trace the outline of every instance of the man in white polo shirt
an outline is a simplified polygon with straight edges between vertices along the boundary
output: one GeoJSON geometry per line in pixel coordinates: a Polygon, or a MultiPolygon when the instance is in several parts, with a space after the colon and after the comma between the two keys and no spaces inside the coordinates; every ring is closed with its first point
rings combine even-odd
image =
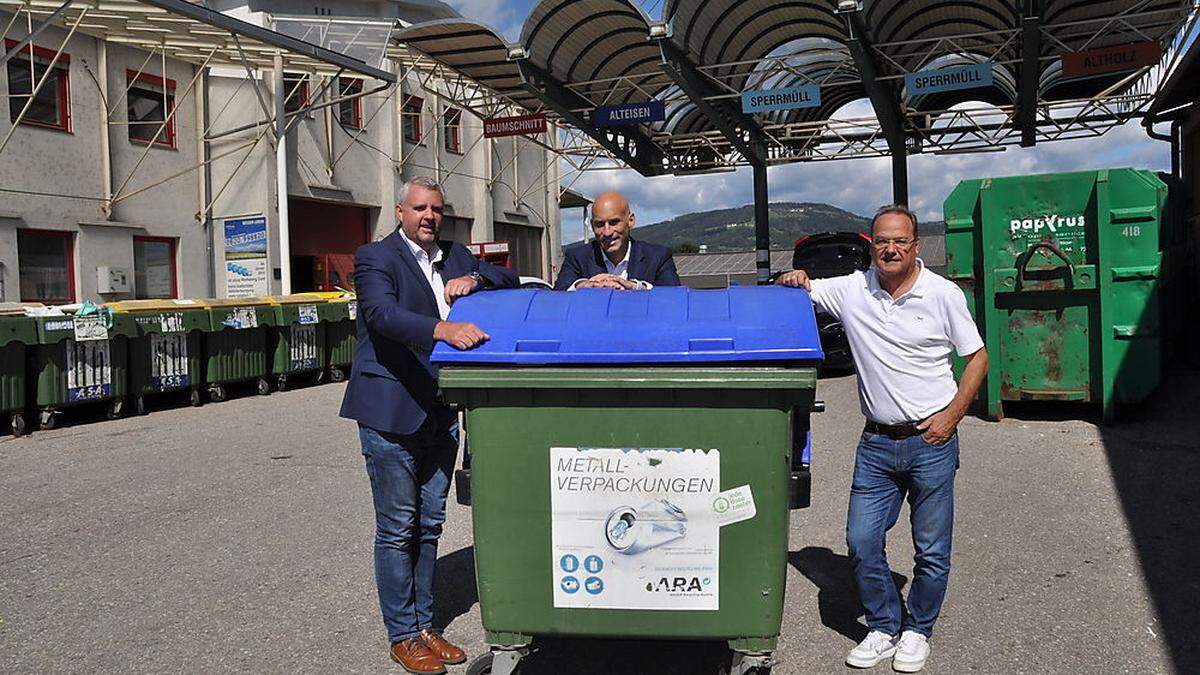
{"type": "Polygon", "coordinates": [[[864,669],[892,657],[895,671],[919,672],[929,655],[928,640],[940,610],[949,578],[953,514],[953,483],[959,460],[957,429],[987,372],[988,356],[961,291],[953,283],[926,269],[921,260],[917,218],[908,208],[893,205],[881,208],[872,221],[873,252],[871,269],[838,278],[811,280],[803,270],[787,272],[776,281],[780,284],[809,289],[815,306],[841,320],[849,341],[858,374],[859,399],[867,422],[858,446],[847,519],[847,543],[870,634],[847,655],[846,664],[864,669]],[[904,499],[908,502],[916,559],[905,612],[891,575],[885,552],[886,533],[896,523],[904,499]],[[959,383],[955,383],[951,365],[952,348],[968,362],[959,383]]]}

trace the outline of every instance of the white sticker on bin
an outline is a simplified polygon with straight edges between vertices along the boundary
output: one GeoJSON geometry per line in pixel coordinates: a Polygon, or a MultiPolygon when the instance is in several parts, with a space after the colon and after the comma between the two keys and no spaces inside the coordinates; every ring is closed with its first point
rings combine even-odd
{"type": "Polygon", "coordinates": [[[356,301],[350,301],[348,304],[348,313],[350,321],[356,320],[358,307],[356,301]]]}
{"type": "Polygon", "coordinates": [[[751,488],[748,484],[718,493],[712,504],[715,519],[719,527],[755,518],[756,508],[751,488]]]}
{"type": "Polygon", "coordinates": [[[314,324],[318,322],[317,305],[309,304],[298,306],[298,323],[303,324],[314,324]]]}
{"type": "Polygon", "coordinates": [[[107,327],[105,325],[103,319],[100,315],[89,315],[87,316],[78,316],[74,317],[73,324],[75,339],[77,341],[90,341],[107,339],[108,335],[107,327]]]}

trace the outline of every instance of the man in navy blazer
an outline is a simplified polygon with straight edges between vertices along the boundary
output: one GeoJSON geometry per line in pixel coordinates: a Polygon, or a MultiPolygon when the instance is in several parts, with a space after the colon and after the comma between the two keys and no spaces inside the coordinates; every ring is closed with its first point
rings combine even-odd
{"type": "Polygon", "coordinates": [[[518,286],[518,279],[511,271],[478,261],[462,244],[438,240],[444,202],[443,188],[431,178],[419,176],[404,185],[396,211],[400,226],[384,239],[357,249],[354,275],[358,301],[357,348],[340,415],[357,421],[362,449],[372,490],[375,513],[374,566],[380,606],[389,639],[391,658],[413,673],[444,673],[444,663],[463,663],[467,655],[433,629],[433,590],[438,541],[445,517],[445,504],[458,447],[457,415],[438,397],[437,370],[428,359],[436,341],[443,341],[459,349],[470,349],[488,339],[486,332],[474,324],[446,321],[451,302],[478,290],[518,286]]]}
{"type": "Polygon", "coordinates": [[[649,289],[655,286],[679,286],[680,282],[670,250],[663,246],[633,240],[629,234],[635,223],[635,215],[631,212],[628,200],[619,193],[609,191],[598,196],[592,206],[591,223],[595,238],[589,245],[567,249],[554,290],[573,290],[581,288],[611,288],[619,290],[649,289]]]}

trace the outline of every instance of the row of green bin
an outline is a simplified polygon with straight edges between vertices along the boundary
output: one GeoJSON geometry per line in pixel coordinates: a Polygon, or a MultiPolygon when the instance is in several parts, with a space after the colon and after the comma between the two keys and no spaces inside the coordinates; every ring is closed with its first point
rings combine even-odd
{"type": "Polygon", "coordinates": [[[193,405],[201,405],[205,391],[213,402],[227,399],[229,385],[253,382],[259,394],[268,394],[272,388],[287,389],[290,377],[307,376],[342,381],[352,363],[355,345],[356,299],[342,293],[316,293],[239,299],[121,301],[105,305],[99,312],[86,315],[18,316],[0,317],[0,411],[9,415],[13,435],[23,435],[27,429],[26,414],[36,413],[40,428],[54,428],[64,410],[81,404],[107,404],[109,419],[121,416],[129,404],[139,414],[145,413],[147,397],[172,392],[187,392],[193,405]]]}

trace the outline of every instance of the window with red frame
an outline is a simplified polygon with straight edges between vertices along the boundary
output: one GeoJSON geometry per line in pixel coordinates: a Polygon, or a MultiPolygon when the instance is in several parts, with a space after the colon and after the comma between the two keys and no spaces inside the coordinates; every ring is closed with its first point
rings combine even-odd
{"type": "Polygon", "coordinates": [[[339,81],[339,96],[357,96],[352,99],[340,102],[338,107],[339,119],[340,124],[346,128],[359,129],[363,128],[361,108],[361,98],[357,97],[363,90],[362,80],[342,78],[339,81]]]}
{"type": "Polygon", "coordinates": [[[170,238],[150,237],[134,237],[134,276],[135,298],[142,299],[177,298],[177,285],[175,259],[176,255],[176,241],[170,238]]]}
{"type": "MultiPolygon", "coordinates": [[[[10,120],[15,122],[28,102],[36,84],[50,71],[46,80],[21,119],[22,124],[50,128],[70,132],[70,104],[69,71],[70,55],[64,52],[60,55],[53,69],[48,68],[54,59],[55,51],[29,44],[18,52],[7,64],[7,71],[10,120]]],[[[17,46],[17,40],[5,39],[5,52],[17,46]]]]}
{"type": "Polygon", "coordinates": [[[402,126],[404,139],[412,143],[420,143],[422,140],[422,127],[421,120],[424,102],[422,98],[414,96],[409,96],[405,101],[402,111],[402,126]]]}
{"type": "Polygon", "coordinates": [[[175,128],[174,118],[167,119],[174,107],[175,101],[175,80],[129,70],[127,74],[127,81],[130,86],[127,96],[128,125],[130,141],[150,142],[172,148],[176,147],[175,128]],[[165,130],[158,131],[166,119],[165,130]]]}
{"type": "Polygon", "coordinates": [[[444,141],[444,146],[447,151],[458,153],[462,153],[461,132],[461,128],[462,110],[452,108],[446,110],[443,117],[443,123],[444,131],[443,135],[444,141]]]}
{"type": "Polygon", "coordinates": [[[286,96],[284,104],[285,112],[292,113],[299,111],[309,103],[308,79],[306,75],[285,73],[283,81],[284,94],[286,96]]]}
{"type": "Polygon", "coordinates": [[[69,232],[17,229],[18,255],[18,271],[20,298],[22,302],[59,303],[70,303],[75,301],[73,234],[69,232]]]}

